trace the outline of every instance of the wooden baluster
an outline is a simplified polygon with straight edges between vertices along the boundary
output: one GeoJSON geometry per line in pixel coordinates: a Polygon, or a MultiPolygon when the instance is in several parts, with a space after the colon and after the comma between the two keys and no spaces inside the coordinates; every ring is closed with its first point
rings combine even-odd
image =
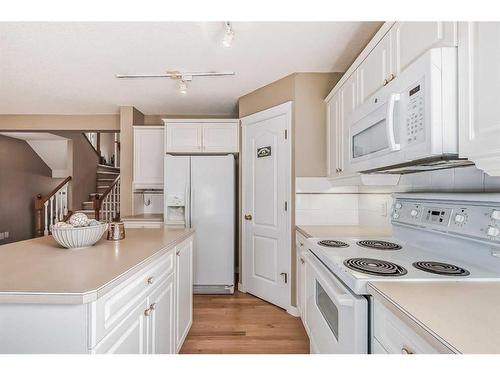
{"type": "Polygon", "coordinates": [[[44,204],[44,215],[45,219],[44,224],[44,236],[45,236],[49,234],[48,227],[49,220],[48,217],[48,205],[49,201],[45,201],[44,204]]]}
{"type": "Polygon", "coordinates": [[[63,217],[66,217],[68,214],[68,183],[66,183],[66,184],[64,187],[64,193],[63,197],[64,205],[63,217]]]}
{"type": "Polygon", "coordinates": [[[51,230],[51,225],[53,224],[54,218],[54,212],[53,214],[54,206],[54,196],[51,196],[49,200],[50,213],[49,220],[49,233],[51,230]]]}
{"type": "Polygon", "coordinates": [[[40,194],[39,193],[35,199],[35,237],[39,237],[44,235],[43,224],[44,226],[43,213],[44,204],[43,202],[42,195],[40,194]]]}

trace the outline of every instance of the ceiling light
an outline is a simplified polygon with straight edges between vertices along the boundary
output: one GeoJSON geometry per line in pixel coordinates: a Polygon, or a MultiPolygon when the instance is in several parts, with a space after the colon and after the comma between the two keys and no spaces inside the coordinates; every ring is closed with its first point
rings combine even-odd
{"type": "Polygon", "coordinates": [[[234,31],[230,22],[225,22],[225,32],[222,43],[224,47],[230,47],[234,38],[234,31]]]}
{"type": "Polygon", "coordinates": [[[186,81],[182,80],[180,80],[179,83],[179,92],[184,95],[188,94],[187,93],[187,85],[186,81]]]}

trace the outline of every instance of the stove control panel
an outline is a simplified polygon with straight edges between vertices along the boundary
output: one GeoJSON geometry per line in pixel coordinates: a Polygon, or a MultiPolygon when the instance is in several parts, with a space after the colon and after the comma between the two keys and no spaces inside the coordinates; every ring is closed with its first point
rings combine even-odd
{"type": "Polygon", "coordinates": [[[448,202],[428,201],[418,201],[398,198],[393,206],[392,219],[392,224],[402,224],[434,231],[445,232],[450,234],[469,237],[500,244],[500,203],[495,206],[487,202],[467,202],[467,204],[452,201],[448,202]]]}

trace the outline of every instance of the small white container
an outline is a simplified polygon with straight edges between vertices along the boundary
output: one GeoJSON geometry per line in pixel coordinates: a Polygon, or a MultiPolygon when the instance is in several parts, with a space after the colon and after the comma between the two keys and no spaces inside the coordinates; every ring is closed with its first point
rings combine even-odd
{"type": "Polygon", "coordinates": [[[53,237],[57,243],[66,248],[79,248],[88,247],[93,245],[100,240],[102,236],[107,229],[108,225],[106,222],[98,225],[82,227],[52,227],[51,229],[53,237]]]}

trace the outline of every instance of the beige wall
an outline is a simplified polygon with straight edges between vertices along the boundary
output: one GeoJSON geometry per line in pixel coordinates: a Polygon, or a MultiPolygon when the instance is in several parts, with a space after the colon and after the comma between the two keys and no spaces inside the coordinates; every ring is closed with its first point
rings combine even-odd
{"type": "Polygon", "coordinates": [[[0,245],[11,242],[19,241],[31,238],[35,235],[34,220],[34,200],[37,194],[47,194],[60,183],[63,179],[53,179],[51,170],[25,141],[0,135],[0,232],[9,232],[9,238],[5,240],[0,240],[0,245]]]}
{"type": "Polygon", "coordinates": [[[340,73],[298,73],[295,78],[294,125],[294,137],[295,173],[297,177],[315,177],[327,175],[327,146],[326,137],[327,133],[326,118],[326,106],[323,100],[343,75],[340,73]]]}
{"type": "Polygon", "coordinates": [[[0,115],[0,130],[33,130],[37,131],[42,130],[80,130],[84,131],[99,130],[119,130],[120,126],[119,115],[115,114],[93,115],[48,115],[32,114],[30,115],[0,115]]]}
{"type": "Polygon", "coordinates": [[[133,213],[133,196],[132,191],[133,169],[133,125],[144,125],[144,114],[132,106],[122,106],[120,109],[120,174],[121,178],[120,203],[120,214],[122,217],[132,215],[133,213]]]}

